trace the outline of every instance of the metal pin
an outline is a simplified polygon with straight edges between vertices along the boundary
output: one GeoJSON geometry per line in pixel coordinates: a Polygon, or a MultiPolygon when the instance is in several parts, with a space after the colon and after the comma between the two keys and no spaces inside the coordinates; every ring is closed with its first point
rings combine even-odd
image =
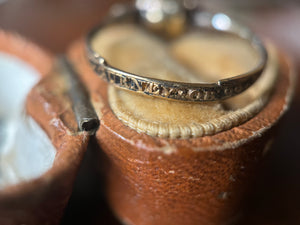
{"type": "Polygon", "coordinates": [[[69,89],[69,95],[71,99],[72,103],[72,107],[78,124],[79,130],[94,133],[96,132],[100,125],[100,122],[94,109],[90,101],[89,95],[86,89],[80,79],[77,73],[69,60],[64,56],[60,56],[58,61],[59,67],[66,79],[70,86],[69,89]]]}

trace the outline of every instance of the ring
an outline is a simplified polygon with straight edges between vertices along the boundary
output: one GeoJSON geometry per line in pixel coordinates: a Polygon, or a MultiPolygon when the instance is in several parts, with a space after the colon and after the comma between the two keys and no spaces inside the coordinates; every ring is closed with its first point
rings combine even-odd
{"type": "MultiPolygon", "coordinates": [[[[265,48],[260,40],[251,30],[237,22],[225,14],[219,13],[214,13],[184,9],[187,16],[185,18],[186,22],[181,26],[192,26],[199,29],[208,29],[224,33],[230,33],[248,41],[251,45],[258,53],[259,57],[259,61],[253,69],[245,73],[233,76],[229,78],[220,80],[214,83],[189,83],[158,79],[151,78],[130,73],[113,67],[107,63],[103,57],[92,49],[91,42],[96,32],[105,26],[115,22],[124,22],[127,18],[133,19],[138,23],[152,23],[144,17],[146,10],[136,9],[123,10],[121,14],[112,17],[105,23],[90,32],[86,39],[86,49],[87,57],[95,72],[104,80],[111,84],[120,88],[156,97],[165,98],[173,100],[199,102],[224,100],[239,94],[243,92],[251,86],[260,76],[265,68],[268,56],[265,48]]],[[[167,0],[155,0],[162,2],[167,0]]],[[[171,20],[167,19],[166,23],[171,20]]],[[[177,16],[175,14],[171,16],[177,16]]]]}

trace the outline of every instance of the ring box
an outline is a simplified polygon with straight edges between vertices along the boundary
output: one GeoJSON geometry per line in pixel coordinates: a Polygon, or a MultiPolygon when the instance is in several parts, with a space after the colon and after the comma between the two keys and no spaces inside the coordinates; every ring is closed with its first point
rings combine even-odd
{"type": "MultiPolygon", "coordinates": [[[[78,170],[89,140],[89,136],[86,132],[76,133],[77,124],[70,106],[71,104],[65,93],[66,85],[59,76],[51,72],[55,58],[49,53],[17,35],[2,31],[0,31],[0,52],[16,58],[30,66],[40,75],[40,82],[32,89],[27,98],[26,105],[26,114],[32,118],[43,130],[55,149],[55,156],[49,169],[40,176],[29,179],[22,179],[14,184],[4,186],[0,191],[0,225],[27,224],[33,225],[50,224],[59,224],[65,207],[71,194],[74,180],[78,170]]],[[[41,150],[38,145],[32,145],[32,149],[26,145],[20,149],[22,155],[25,153],[28,160],[24,165],[18,165],[18,170],[25,170],[24,166],[29,167],[39,162],[29,159],[41,150]]],[[[9,160],[13,163],[19,163],[13,154],[9,160]]],[[[15,143],[24,138],[17,135],[13,141],[15,143]]],[[[11,87],[12,92],[7,94],[15,96],[13,87],[11,87]]],[[[11,76],[21,76],[22,72],[19,74],[11,74],[11,76]]],[[[28,143],[33,143],[39,140],[32,140],[28,143]]]]}
{"type": "Polygon", "coordinates": [[[282,116],[286,111],[290,103],[294,86],[294,74],[293,67],[285,53],[279,52],[279,76],[269,101],[257,115],[245,122],[226,131],[209,136],[187,139],[168,139],[151,136],[137,131],[128,127],[118,119],[110,107],[107,92],[108,85],[94,74],[86,58],[84,40],[79,40],[69,49],[69,56],[80,73],[83,81],[89,90],[96,110],[101,120],[101,125],[96,135],[97,141],[105,156],[99,157],[99,164],[107,164],[106,177],[106,192],[109,203],[117,217],[125,224],[231,224],[237,222],[243,214],[242,210],[243,202],[259,169],[260,163],[269,149],[282,116]],[[100,98],[102,103],[96,103],[100,98]]]}
{"type": "MultiPolygon", "coordinates": [[[[280,68],[279,79],[268,103],[256,116],[245,123],[218,134],[190,139],[165,139],[140,133],[124,125],[114,114],[109,105],[107,89],[107,84],[96,77],[85,57],[84,41],[80,40],[71,47],[69,55],[75,65],[88,89],[95,108],[101,121],[101,126],[95,137],[105,156],[99,156],[99,164],[106,164],[106,191],[109,203],[120,220],[126,224],[214,224],[233,223],[242,216],[241,207],[244,199],[258,170],[260,162],[268,150],[282,116],[288,107],[293,89],[293,68],[286,56],[280,52],[279,62],[280,68]]],[[[14,55],[36,68],[44,78],[32,90],[27,99],[26,108],[27,112],[42,127],[57,150],[54,162],[50,170],[38,178],[11,186],[0,191],[0,224],[18,224],[22,223],[37,224],[58,224],[71,192],[73,182],[90,138],[86,133],[77,133],[75,119],[70,106],[70,101],[66,95],[64,82],[58,74],[50,73],[54,58],[44,51],[22,39],[10,34],[2,32],[0,46],[1,51],[14,55]]]]}

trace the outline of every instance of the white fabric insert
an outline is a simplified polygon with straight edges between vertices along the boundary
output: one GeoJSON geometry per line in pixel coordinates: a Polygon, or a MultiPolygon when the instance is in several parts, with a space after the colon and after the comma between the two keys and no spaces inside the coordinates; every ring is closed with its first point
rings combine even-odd
{"type": "Polygon", "coordinates": [[[31,117],[26,115],[24,109],[26,97],[31,88],[38,82],[40,76],[34,68],[23,61],[11,55],[0,52],[0,189],[19,182],[32,179],[38,177],[47,171],[53,164],[56,151],[54,147],[44,131],[39,126],[31,117]]]}

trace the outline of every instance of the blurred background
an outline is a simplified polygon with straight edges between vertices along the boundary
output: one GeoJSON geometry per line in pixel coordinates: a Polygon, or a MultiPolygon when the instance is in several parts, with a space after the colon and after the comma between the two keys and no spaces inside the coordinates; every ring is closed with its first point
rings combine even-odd
{"type": "MultiPolygon", "coordinates": [[[[290,110],[285,116],[274,144],[264,162],[251,196],[246,205],[247,211],[245,219],[241,224],[266,224],[295,225],[300,224],[300,143],[298,139],[300,120],[300,91],[297,87],[294,100],[290,110]]],[[[0,28],[18,33],[53,53],[63,53],[71,42],[85,35],[87,31],[100,22],[107,14],[109,7],[116,2],[129,2],[125,0],[118,1],[114,0],[0,0],[0,28]]],[[[300,70],[300,1],[296,0],[237,0],[225,1],[209,0],[205,1],[195,0],[196,3],[207,9],[211,9],[230,13],[252,27],[262,38],[271,39],[277,46],[288,54],[294,62],[295,68],[298,75],[300,70]]],[[[90,148],[81,169],[74,188],[72,196],[61,224],[85,224],[89,225],[108,224],[119,224],[107,206],[102,190],[102,184],[97,181],[95,169],[89,167],[93,152],[98,149],[90,148]]]]}

